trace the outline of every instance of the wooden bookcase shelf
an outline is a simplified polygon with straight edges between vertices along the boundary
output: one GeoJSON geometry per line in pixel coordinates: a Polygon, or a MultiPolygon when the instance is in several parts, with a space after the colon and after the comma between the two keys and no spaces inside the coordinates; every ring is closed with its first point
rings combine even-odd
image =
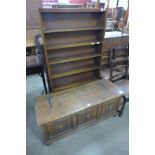
{"type": "Polygon", "coordinates": [[[83,31],[96,30],[103,30],[103,27],[86,27],[82,28],[78,27],[80,28],[75,28],[61,29],[51,29],[53,30],[49,29],[50,30],[46,29],[43,31],[45,34],[51,33],[62,32],[66,32],[79,31],[83,31]]]}
{"type": "Polygon", "coordinates": [[[102,53],[103,49],[103,42],[105,30],[105,17],[106,13],[105,10],[99,9],[39,9],[41,23],[42,37],[44,42],[45,56],[46,63],[48,71],[49,86],[51,92],[65,89],[80,85],[88,82],[96,80],[100,78],[101,62],[102,53]]]}
{"type": "Polygon", "coordinates": [[[88,59],[92,58],[99,57],[102,55],[98,53],[88,53],[90,54],[85,54],[77,56],[66,57],[68,58],[64,59],[66,58],[55,58],[55,59],[50,61],[50,59],[48,64],[50,65],[64,63],[76,61],[85,60],[83,59],[88,59]]]}
{"type": "Polygon", "coordinates": [[[64,86],[61,86],[57,88],[54,88],[54,91],[57,91],[66,89],[70,88],[81,85],[91,82],[95,81],[98,79],[94,77],[93,78],[88,80],[85,80],[81,81],[83,80],[79,81],[73,82],[64,86]]]}
{"type": "Polygon", "coordinates": [[[87,42],[81,42],[66,44],[52,45],[47,45],[47,50],[51,50],[65,48],[78,47],[83,46],[87,46],[92,45],[92,46],[100,44],[102,44],[102,42],[100,41],[89,41],[87,42]]]}
{"type": "Polygon", "coordinates": [[[59,13],[57,12],[62,13],[70,12],[70,13],[74,12],[79,13],[77,12],[81,13],[83,12],[86,13],[84,12],[92,13],[96,13],[94,12],[98,13],[101,12],[102,13],[106,11],[107,10],[93,8],[89,9],[91,8],[83,8],[85,9],[77,8],[70,8],[56,9],[52,8],[54,9],[48,9],[40,8],[39,11],[43,13],[59,13]]]}
{"type": "Polygon", "coordinates": [[[90,82],[97,80],[98,80],[98,77],[95,76],[95,71],[91,72],[91,71],[89,72],[79,73],[77,77],[77,75],[72,75],[61,78],[57,78],[53,80],[54,90],[55,91],[64,90],[62,89],[73,88],[71,87],[82,85],[87,83],[90,82]],[[62,84],[63,82],[63,86],[62,84]]]}
{"type": "Polygon", "coordinates": [[[99,66],[95,65],[97,66],[94,65],[93,66],[89,66],[76,69],[75,69],[68,71],[60,73],[54,74],[50,77],[53,78],[59,78],[65,76],[72,75],[85,72],[94,70],[99,69],[99,66]]]}

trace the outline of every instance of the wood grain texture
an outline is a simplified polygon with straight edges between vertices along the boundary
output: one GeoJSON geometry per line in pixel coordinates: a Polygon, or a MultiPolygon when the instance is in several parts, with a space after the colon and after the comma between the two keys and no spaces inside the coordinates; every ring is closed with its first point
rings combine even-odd
{"type": "Polygon", "coordinates": [[[29,26],[33,27],[32,26],[36,28],[36,27],[40,26],[39,14],[38,9],[42,7],[42,0],[26,0],[26,26],[30,27],[29,26]]]}
{"type": "Polygon", "coordinates": [[[65,48],[79,47],[84,46],[88,46],[92,45],[92,46],[100,44],[102,44],[102,42],[101,41],[91,40],[92,41],[82,42],[77,42],[71,43],[67,44],[69,43],[63,44],[51,45],[47,45],[47,50],[63,49],[62,48],[64,49],[65,48]]]}
{"type": "Polygon", "coordinates": [[[121,104],[121,96],[119,93],[119,89],[113,84],[107,80],[102,79],[102,80],[95,81],[88,84],[82,85],[84,86],[79,86],[65,90],[56,92],[43,96],[37,97],[36,100],[35,108],[36,112],[37,122],[39,126],[45,126],[47,131],[46,135],[44,132],[44,134],[46,139],[45,139],[47,143],[54,139],[56,139],[77,129],[88,125],[106,117],[112,115],[117,115],[119,107],[121,104]],[[49,105],[48,98],[51,97],[51,105],[49,105]]]}
{"type": "Polygon", "coordinates": [[[64,32],[68,32],[79,31],[83,31],[96,30],[102,30],[105,28],[101,27],[87,27],[83,28],[79,27],[80,28],[76,27],[78,28],[70,28],[66,29],[68,28],[64,29],[52,29],[54,30],[48,29],[50,30],[47,29],[43,30],[45,31],[43,32],[49,34],[47,33],[52,33],[61,32],[59,33],[64,32]]]}
{"type": "MultiPolygon", "coordinates": [[[[110,64],[110,52],[111,52],[113,48],[121,48],[128,45],[129,41],[129,36],[117,36],[119,37],[115,36],[117,37],[110,37],[104,38],[103,49],[104,47],[103,51],[102,60],[102,66],[106,65],[109,66],[110,64]]],[[[118,53],[120,53],[119,51],[118,53]]],[[[118,60],[119,62],[119,59],[118,60]]]]}
{"type": "Polygon", "coordinates": [[[105,11],[98,9],[40,9],[40,13],[42,36],[44,41],[44,45],[46,61],[47,66],[48,70],[48,74],[50,81],[50,86],[52,89],[51,91],[63,89],[78,85],[90,80],[82,80],[82,73],[89,72],[93,73],[92,81],[97,78],[100,78],[102,46],[103,41],[104,37],[105,21],[105,11]],[[80,76],[78,75],[81,74],[79,79],[77,79],[74,75],[80,76]],[[92,62],[88,64],[88,58],[92,62]],[[88,49],[91,54],[87,55],[88,49]],[[80,55],[77,49],[81,50],[80,55]],[[60,54],[56,54],[56,50],[59,53],[60,50],[60,54]],[[94,48],[90,48],[91,45],[94,48]],[[76,54],[76,57],[72,56],[76,54]]]}
{"type": "Polygon", "coordinates": [[[87,54],[83,54],[81,57],[81,55],[77,56],[72,57],[74,56],[68,57],[66,59],[62,58],[56,58],[52,61],[49,61],[49,65],[53,64],[57,64],[70,62],[75,61],[88,59],[98,57],[102,56],[101,55],[97,53],[91,53],[87,54]]]}
{"type": "Polygon", "coordinates": [[[94,74],[94,72],[89,72],[91,71],[87,72],[79,73],[77,77],[77,75],[70,75],[69,77],[67,76],[60,78],[58,78],[52,79],[52,82],[54,86],[54,90],[52,91],[57,91],[66,89],[81,85],[94,81],[98,80],[98,76],[97,78],[94,74]]]}
{"type": "Polygon", "coordinates": [[[91,66],[88,66],[76,69],[75,69],[68,71],[60,73],[54,74],[53,74],[52,78],[57,78],[65,76],[72,75],[85,72],[95,70],[99,68],[99,66],[93,66],[95,65],[91,66]]]}
{"type": "Polygon", "coordinates": [[[36,102],[36,106],[35,106],[38,125],[42,125],[51,121],[56,120],[63,117],[83,110],[88,108],[87,104],[90,104],[90,107],[92,107],[96,105],[96,104],[103,103],[116,97],[120,97],[121,96],[118,92],[118,88],[107,80],[101,79],[103,80],[98,80],[85,85],[72,88],[67,90],[56,92],[49,94],[52,98],[52,108],[49,107],[49,104],[47,98],[49,96],[43,96],[37,97],[36,102]]]}
{"type": "Polygon", "coordinates": [[[41,34],[41,32],[40,28],[34,28],[36,29],[31,28],[27,28],[29,29],[26,29],[26,41],[29,42],[33,42],[31,43],[34,47],[35,45],[34,40],[34,36],[38,34],[41,34]]]}

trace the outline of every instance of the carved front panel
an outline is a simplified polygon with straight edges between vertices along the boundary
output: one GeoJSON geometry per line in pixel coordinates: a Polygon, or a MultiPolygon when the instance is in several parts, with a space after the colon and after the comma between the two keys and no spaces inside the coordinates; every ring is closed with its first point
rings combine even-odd
{"type": "Polygon", "coordinates": [[[118,100],[118,102],[116,106],[117,110],[121,110],[121,109],[123,105],[123,97],[120,97],[118,100]]]}
{"type": "Polygon", "coordinates": [[[87,122],[87,111],[85,110],[80,112],[79,112],[76,114],[77,126],[79,126],[87,122]]]}
{"type": "Polygon", "coordinates": [[[100,107],[100,117],[104,117],[104,116],[109,114],[115,111],[117,111],[117,107],[118,99],[115,99],[111,100],[101,104],[100,107]]]}
{"type": "Polygon", "coordinates": [[[88,109],[87,110],[87,122],[92,121],[96,119],[97,110],[97,106],[93,107],[92,107],[88,109]]]}
{"type": "Polygon", "coordinates": [[[63,118],[59,120],[57,120],[53,122],[47,124],[49,135],[49,136],[53,136],[65,131],[70,130],[68,129],[72,129],[72,121],[71,116],[69,116],[64,118],[63,118]]]}
{"type": "Polygon", "coordinates": [[[79,126],[94,120],[96,119],[97,111],[97,106],[93,107],[91,107],[86,110],[80,112],[76,114],[76,119],[77,117],[76,122],[77,120],[77,126],[79,126]]]}

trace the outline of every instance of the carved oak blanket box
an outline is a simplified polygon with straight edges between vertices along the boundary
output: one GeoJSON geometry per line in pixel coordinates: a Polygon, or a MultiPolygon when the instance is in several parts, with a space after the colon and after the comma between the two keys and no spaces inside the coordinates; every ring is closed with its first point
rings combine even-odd
{"type": "Polygon", "coordinates": [[[113,84],[107,80],[103,79],[102,80],[98,80],[94,82],[89,83],[82,86],[79,86],[65,90],[48,94],[48,95],[37,97],[35,107],[36,113],[37,123],[43,130],[45,140],[46,144],[48,144],[53,141],[59,138],[68,134],[76,131],[83,127],[91,125],[101,120],[114,116],[118,116],[121,108],[124,107],[123,96],[119,92],[118,88],[113,84]]]}

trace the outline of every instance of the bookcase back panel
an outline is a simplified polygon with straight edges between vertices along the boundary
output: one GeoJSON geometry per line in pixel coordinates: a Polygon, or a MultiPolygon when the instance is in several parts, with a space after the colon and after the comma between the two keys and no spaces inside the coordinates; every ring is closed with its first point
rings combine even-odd
{"type": "Polygon", "coordinates": [[[96,37],[97,39],[96,35],[97,35],[95,31],[79,31],[77,32],[72,32],[62,33],[58,33],[46,34],[45,36],[45,40],[47,45],[63,44],[66,44],[78,42],[96,41],[96,37]]]}
{"type": "Polygon", "coordinates": [[[75,84],[80,82],[84,82],[93,80],[97,80],[97,77],[95,76],[93,71],[88,71],[90,72],[81,73],[77,75],[66,76],[61,78],[52,79],[53,87],[55,88],[65,86],[69,84],[74,84],[75,82],[75,84]]]}
{"type": "Polygon", "coordinates": [[[48,53],[48,56],[49,60],[53,60],[61,58],[67,58],[77,56],[82,56],[86,54],[94,53],[98,53],[100,52],[96,50],[98,49],[94,46],[82,46],[84,47],[69,48],[64,49],[52,50],[52,51],[48,53]]]}
{"type": "Polygon", "coordinates": [[[70,62],[62,64],[50,65],[51,73],[51,74],[64,72],[69,71],[75,69],[79,69],[80,68],[90,66],[88,67],[96,65],[95,64],[94,59],[87,59],[89,60],[76,61],[73,63],[74,62],[70,62]]]}
{"type": "Polygon", "coordinates": [[[85,13],[80,12],[78,13],[44,13],[42,14],[42,18],[44,22],[44,28],[47,29],[62,29],[83,27],[90,27],[103,26],[103,22],[98,22],[99,19],[100,21],[101,16],[105,15],[102,13],[85,13]]]}

